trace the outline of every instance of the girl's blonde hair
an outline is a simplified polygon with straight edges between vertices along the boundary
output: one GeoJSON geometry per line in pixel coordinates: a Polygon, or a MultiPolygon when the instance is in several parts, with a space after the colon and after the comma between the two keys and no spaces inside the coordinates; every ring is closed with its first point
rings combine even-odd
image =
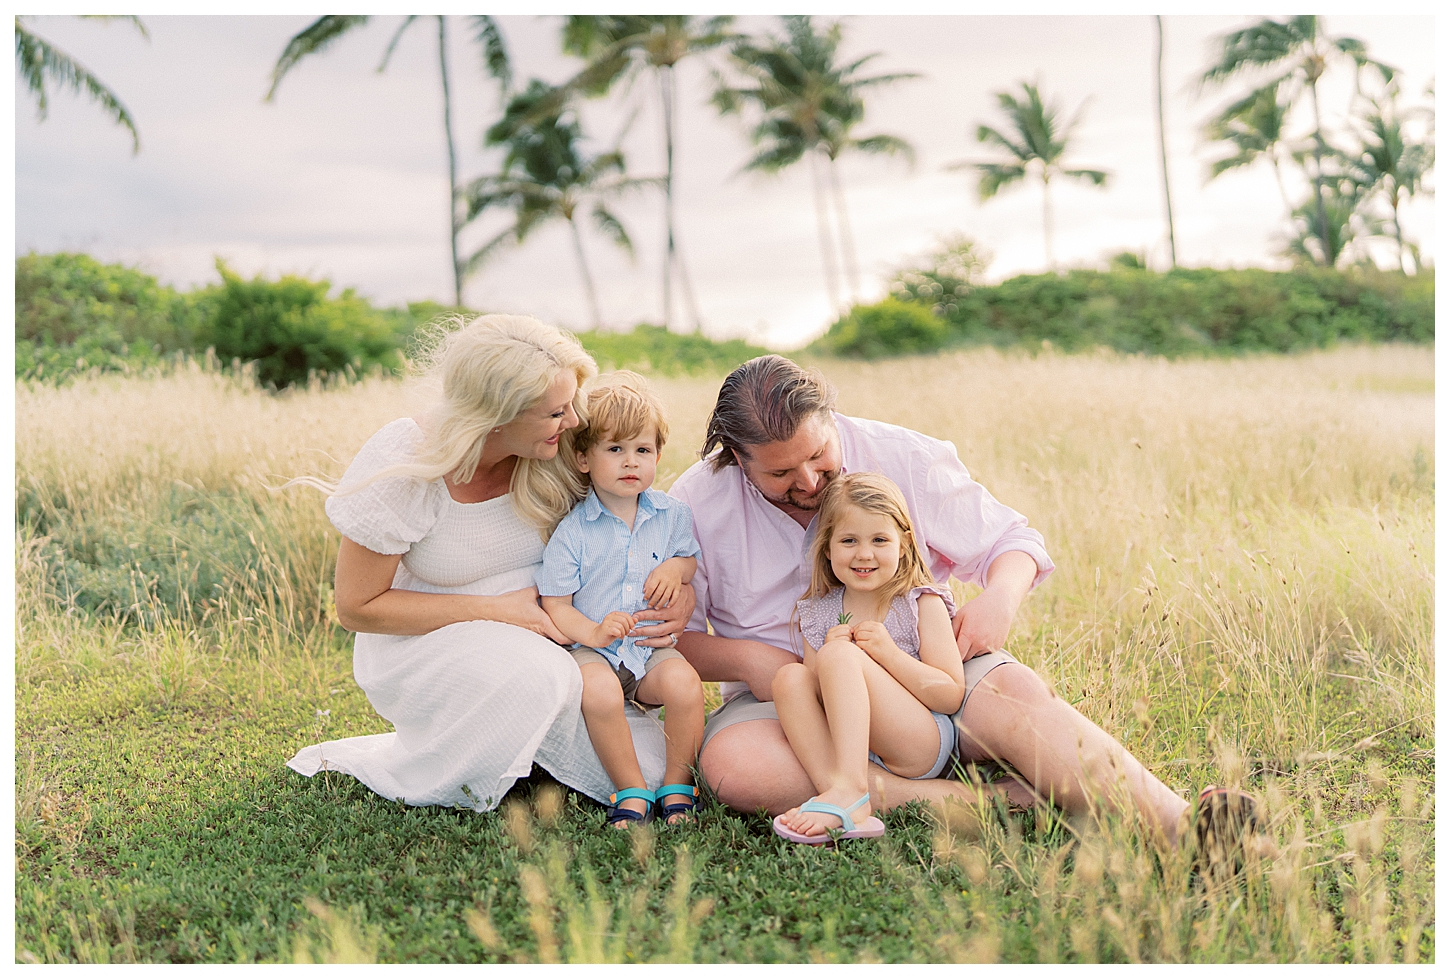
{"type": "MultiPolygon", "coordinates": [[[[449,475],[458,484],[473,479],[490,433],[538,403],[562,370],[572,372],[579,386],[572,403],[582,423],[588,419],[583,384],[597,373],[597,365],[574,337],[531,316],[491,314],[468,320],[455,314],[430,325],[418,364],[427,381],[441,388],[441,396],[427,415],[423,441],[412,461],[384,468],[366,479],[344,487],[311,479],[293,480],[311,485],[331,495],[349,494],[383,478],[404,477],[430,481],[449,475]]],[[[511,504],[522,519],[538,528],[545,538],[587,490],[583,477],[573,466],[572,442],[567,431],[554,458],[546,460],[519,458],[510,481],[511,504]]]]}
{"type": "Polygon", "coordinates": [[[835,529],[846,506],[889,517],[896,525],[901,537],[901,556],[897,571],[884,587],[884,598],[889,602],[917,587],[935,584],[915,539],[905,498],[894,482],[883,475],[871,471],[839,475],[826,488],[818,511],[817,528],[810,550],[811,580],[806,598],[818,598],[843,585],[831,568],[829,552],[835,529]]]}

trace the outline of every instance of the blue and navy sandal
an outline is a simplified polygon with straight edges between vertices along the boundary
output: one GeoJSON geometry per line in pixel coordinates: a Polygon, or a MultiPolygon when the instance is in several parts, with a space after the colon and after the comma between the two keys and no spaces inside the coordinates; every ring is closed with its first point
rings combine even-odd
{"type": "Polygon", "coordinates": [[[656,801],[670,795],[690,795],[690,801],[686,803],[674,803],[666,805],[660,802],[660,818],[668,825],[682,825],[695,822],[695,813],[703,808],[696,785],[670,784],[662,786],[654,792],[656,801]],[[671,824],[670,818],[677,815],[688,816],[688,820],[683,819],[671,824]]]}
{"type": "Polygon", "coordinates": [[[609,797],[610,808],[606,816],[606,824],[615,829],[624,829],[632,822],[648,822],[657,795],[647,789],[627,788],[617,791],[609,797]],[[644,813],[622,806],[618,804],[629,799],[640,799],[646,802],[646,809],[644,813]]]}

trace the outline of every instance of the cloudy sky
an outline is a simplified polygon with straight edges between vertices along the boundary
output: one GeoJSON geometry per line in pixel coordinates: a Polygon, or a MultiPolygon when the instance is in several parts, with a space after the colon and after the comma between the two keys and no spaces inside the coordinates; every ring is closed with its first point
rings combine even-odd
{"type": "MultiPolygon", "coordinates": [[[[277,56],[308,16],[145,16],[149,41],[125,24],[38,15],[28,25],[91,69],[123,97],[141,132],[141,151],[92,104],[69,93],[53,93],[48,117],[40,122],[28,92],[15,93],[15,246],[17,252],[75,250],[141,267],[178,287],[215,281],[217,256],[245,275],[298,273],[353,288],[379,304],[451,299],[447,221],[447,179],[436,21],[419,19],[403,37],[384,75],[374,71],[401,17],[381,15],[292,71],[271,104],[263,101],[277,56]]],[[[1087,101],[1068,164],[1112,171],[1108,190],[1054,183],[1055,250],[1062,265],[1099,265],[1119,250],[1142,251],[1157,268],[1168,262],[1154,115],[1155,21],[1147,16],[844,16],[843,58],[881,52],[867,70],[922,75],[873,92],[859,134],[893,133],[915,145],[916,162],[870,157],[844,160],[840,168],[863,271],[860,299],[879,298],[893,268],[927,252],[946,234],[967,234],[993,254],[990,279],[1044,269],[1041,190],[1025,185],[979,205],[972,178],[945,165],[991,155],[971,137],[978,123],[1001,124],[994,94],[1034,79],[1070,113],[1087,101]]],[[[679,237],[708,335],[745,337],[786,350],[822,333],[830,321],[807,165],[770,177],[739,173],[751,150],[742,120],[720,117],[708,104],[711,62],[682,64],[676,165],[679,237]]],[[[1234,93],[1195,91],[1215,36],[1250,22],[1241,16],[1165,17],[1165,67],[1170,165],[1180,265],[1283,267],[1284,207],[1267,166],[1203,181],[1213,151],[1197,135],[1204,120],[1234,93]]],[[[588,311],[568,231],[555,226],[500,257],[465,284],[465,301],[475,309],[530,312],[575,329],[589,327],[588,311]]],[[[620,327],[661,318],[662,209],[659,195],[641,195],[617,208],[638,247],[635,262],[588,230],[584,247],[598,281],[605,322],[620,327]]],[[[497,89],[485,76],[465,18],[456,15],[449,23],[454,118],[463,178],[493,171],[501,155],[482,147],[481,133],[501,111],[497,89]]],[[[633,173],[652,176],[664,170],[657,89],[643,78],[631,90],[585,105],[582,118],[596,153],[620,140],[633,173]]],[[[1373,56],[1403,70],[1408,101],[1420,102],[1434,71],[1434,23],[1426,16],[1328,15],[1328,30],[1365,39],[1373,56]]],[[[501,17],[518,80],[562,81],[580,64],[558,53],[559,17],[501,17]]],[[[1328,125],[1338,129],[1350,105],[1349,75],[1330,76],[1321,95],[1328,125]]],[[[1434,256],[1434,202],[1423,200],[1405,213],[1406,233],[1434,256]]],[[[466,229],[464,245],[475,247],[507,223],[498,213],[466,229]]],[[[781,30],[775,17],[741,16],[736,28],[755,33],[781,30]]]]}

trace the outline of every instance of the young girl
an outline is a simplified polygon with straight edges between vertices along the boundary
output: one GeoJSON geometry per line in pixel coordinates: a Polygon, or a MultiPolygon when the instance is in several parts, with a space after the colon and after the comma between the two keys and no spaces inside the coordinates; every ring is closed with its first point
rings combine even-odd
{"type": "Polygon", "coordinates": [[[951,716],[962,704],[965,693],[962,662],[952,630],[953,601],[949,589],[934,582],[915,541],[904,497],[891,479],[865,472],[838,476],[823,496],[811,552],[812,577],[809,592],[797,605],[804,646],[803,661],[778,670],[772,692],[783,730],[819,795],[774,819],[775,833],[789,840],[811,844],[828,843],[834,830],[843,838],[881,836],[885,825],[870,813],[868,759],[903,778],[935,778],[949,766],[956,752],[956,731],[951,716]]]}

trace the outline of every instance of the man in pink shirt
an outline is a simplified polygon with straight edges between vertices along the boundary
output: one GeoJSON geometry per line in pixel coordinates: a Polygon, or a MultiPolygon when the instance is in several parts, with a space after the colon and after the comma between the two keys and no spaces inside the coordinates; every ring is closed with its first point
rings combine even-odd
{"type": "MultiPolygon", "coordinates": [[[[721,800],[737,810],[782,813],[816,793],[790,747],[770,701],[775,670],[798,659],[801,645],[790,616],[809,582],[808,547],[824,486],[842,472],[877,470],[896,482],[905,496],[918,540],[938,581],[952,577],[981,584],[983,591],[962,607],[953,622],[966,671],[967,696],[955,717],[963,760],[1002,760],[1013,766],[1041,794],[1073,813],[1088,810],[1091,797],[1104,802],[1121,785],[1150,826],[1176,841],[1188,804],[1152,775],[1116,741],[1051,692],[1038,676],[1003,650],[1014,615],[1028,592],[1054,569],[1040,534],[968,476],[952,445],[894,425],[835,414],[835,391],[820,373],[774,355],[747,362],[725,378],[709,423],[701,460],[677,479],[669,493],[690,505],[701,553],[695,579],[696,609],[677,647],[705,681],[719,681],[725,702],[708,720],[700,760],[702,775],[721,800]]],[[[943,779],[906,779],[872,766],[873,809],[888,809],[912,799],[934,801],[965,792],[962,783],[943,779]]],[[[1031,792],[1013,783],[1007,793],[1017,802],[1031,802],[1031,792]]]]}

